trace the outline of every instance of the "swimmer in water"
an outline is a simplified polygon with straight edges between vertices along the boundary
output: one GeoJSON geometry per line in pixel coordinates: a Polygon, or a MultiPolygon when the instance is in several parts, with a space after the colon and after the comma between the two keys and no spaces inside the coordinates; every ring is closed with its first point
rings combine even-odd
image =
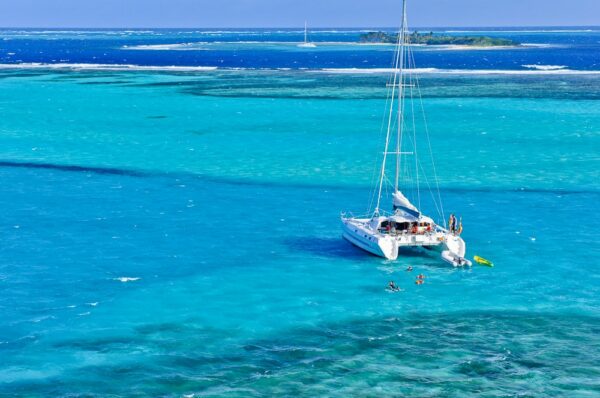
{"type": "Polygon", "coordinates": [[[426,277],[422,274],[418,274],[420,275],[417,275],[417,279],[422,280],[426,279],[424,278],[426,277]]]}
{"type": "Polygon", "coordinates": [[[409,272],[413,271],[413,267],[412,266],[408,266],[406,270],[408,272],[409,272]]]}
{"type": "Polygon", "coordinates": [[[414,284],[421,285],[425,282],[421,279],[418,279],[414,282],[416,283],[414,284]]]}
{"type": "Polygon", "coordinates": [[[395,281],[390,281],[388,285],[388,289],[392,291],[398,291],[400,290],[398,286],[393,282],[395,281]]]}

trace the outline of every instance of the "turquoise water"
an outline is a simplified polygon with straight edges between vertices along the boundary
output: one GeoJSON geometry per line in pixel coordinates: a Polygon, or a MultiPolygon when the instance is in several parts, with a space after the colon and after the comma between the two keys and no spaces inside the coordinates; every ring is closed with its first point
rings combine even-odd
{"type": "Polygon", "coordinates": [[[219,70],[198,72],[19,69],[0,70],[0,180],[2,184],[0,223],[0,396],[379,396],[462,397],[467,396],[588,397],[600,395],[600,248],[597,242],[600,135],[599,75],[426,74],[422,78],[424,101],[446,211],[462,214],[469,256],[477,254],[495,261],[495,268],[452,269],[435,258],[410,253],[394,263],[367,255],[340,239],[340,211],[366,211],[378,152],[386,76],[382,74],[340,73],[309,70],[219,70]],[[393,279],[404,291],[389,294],[384,287],[393,279]],[[416,273],[427,275],[423,286],[413,284],[416,273]]]}

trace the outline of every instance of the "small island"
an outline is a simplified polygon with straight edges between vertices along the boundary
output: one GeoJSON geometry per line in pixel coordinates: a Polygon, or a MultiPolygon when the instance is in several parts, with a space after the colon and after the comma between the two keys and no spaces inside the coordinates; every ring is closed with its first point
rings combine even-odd
{"type": "MultiPolygon", "coordinates": [[[[453,45],[479,47],[517,46],[520,44],[513,40],[502,38],[495,38],[487,36],[454,36],[435,34],[432,32],[422,34],[416,31],[408,35],[408,41],[410,44],[431,45],[453,45]]],[[[393,34],[380,31],[364,33],[360,35],[360,43],[386,43],[390,44],[397,43],[398,39],[398,34],[393,34]]]]}

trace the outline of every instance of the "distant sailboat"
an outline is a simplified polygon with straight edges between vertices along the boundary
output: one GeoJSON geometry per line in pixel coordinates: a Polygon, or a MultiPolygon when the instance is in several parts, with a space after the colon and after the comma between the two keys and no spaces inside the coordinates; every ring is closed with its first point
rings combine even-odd
{"type": "Polygon", "coordinates": [[[406,0],[403,0],[402,23],[394,58],[394,69],[388,85],[388,109],[386,113],[387,129],[385,133],[385,143],[381,168],[378,172],[378,181],[369,213],[360,217],[342,215],[343,237],[356,246],[375,255],[391,260],[398,259],[400,249],[422,248],[439,252],[441,259],[455,266],[471,265],[471,262],[465,259],[466,245],[460,234],[462,230],[462,223],[458,226],[455,216],[451,216],[449,228],[439,225],[431,218],[423,214],[414,203],[421,207],[421,197],[420,182],[426,182],[440,218],[445,222],[437,178],[427,130],[417,77],[411,75],[411,70],[415,68],[414,61],[410,48],[406,17],[406,0]],[[420,135],[416,133],[420,127],[426,136],[425,147],[431,156],[425,159],[419,159],[417,142],[420,135]],[[382,210],[380,206],[382,198],[387,191],[389,181],[392,212],[382,210]],[[431,165],[434,179],[429,179],[424,169],[428,161],[431,165]],[[388,178],[388,163],[393,163],[394,179],[388,178]],[[413,201],[409,200],[404,193],[411,193],[413,201]],[[400,189],[400,179],[403,181],[403,193],[400,189]],[[416,123],[417,118],[423,118],[422,123],[416,123]]]}
{"type": "Polygon", "coordinates": [[[307,48],[315,48],[316,46],[317,45],[313,43],[308,41],[308,34],[307,23],[305,20],[304,35],[304,42],[298,45],[298,47],[307,48]]]}

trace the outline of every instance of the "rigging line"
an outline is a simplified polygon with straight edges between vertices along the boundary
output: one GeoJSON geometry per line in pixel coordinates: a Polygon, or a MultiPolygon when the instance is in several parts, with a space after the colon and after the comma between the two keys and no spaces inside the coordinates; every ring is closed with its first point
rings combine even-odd
{"type": "MultiPolygon", "coordinates": [[[[369,196],[370,198],[368,208],[368,213],[371,213],[373,209],[372,207],[379,187],[380,182],[379,175],[379,166],[380,153],[376,152],[375,160],[372,174],[371,179],[371,188],[369,196]]],[[[390,99],[393,99],[392,83],[392,77],[394,77],[394,73],[388,75],[386,83],[386,101],[384,109],[387,110],[390,105],[390,99]]],[[[386,111],[382,113],[378,139],[377,142],[381,141],[384,134],[384,129],[387,113],[386,111]]],[[[395,63],[395,56],[390,63],[390,67],[393,68],[395,63]]]]}
{"type": "Polygon", "coordinates": [[[410,89],[411,97],[411,110],[412,116],[413,132],[415,136],[415,140],[414,144],[415,150],[415,164],[417,184],[417,198],[418,208],[421,209],[421,201],[419,183],[419,175],[418,164],[419,166],[418,158],[416,150],[417,146],[416,135],[417,128],[416,123],[415,111],[414,102],[414,94],[412,85],[413,81],[413,75],[411,72],[410,77],[410,81],[411,85],[410,89]]]}
{"type": "MultiPolygon", "coordinates": [[[[369,197],[370,198],[367,212],[371,213],[373,209],[372,207],[375,200],[375,196],[377,192],[378,184],[377,185],[379,167],[377,166],[379,163],[380,155],[381,154],[377,153],[371,177],[371,188],[370,192],[369,197]]],[[[383,112],[381,118],[379,133],[379,139],[376,141],[379,142],[383,136],[384,129],[386,116],[387,112],[383,112]]],[[[387,88],[386,91],[386,104],[384,109],[387,109],[389,104],[390,98],[391,88],[387,88]]],[[[391,74],[387,79],[386,87],[388,87],[392,77],[391,78],[391,74]]],[[[392,59],[392,67],[394,61],[392,59]]]]}
{"type": "MultiPolygon", "coordinates": [[[[399,135],[397,138],[397,148],[399,149],[397,152],[397,158],[401,163],[396,165],[399,170],[399,177],[402,182],[402,186],[408,186],[406,181],[409,180],[410,173],[408,169],[408,162],[401,162],[403,144],[404,140],[404,130],[406,129],[404,116],[406,112],[406,100],[404,97],[402,101],[402,106],[400,107],[396,117],[398,125],[399,135]]],[[[400,84],[404,85],[405,79],[402,75],[402,79],[400,84]]],[[[395,190],[398,191],[399,190],[398,183],[395,186],[395,190]]],[[[406,46],[406,42],[403,44],[406,46]]],[[[410,134],[408,137],[410,138],[410,134]]]]}
{"type": "Polygon", "coordinates": [[[391,186],[391,180],[390,182],[386,175],[385,178],[385,179],[387,183],[385,186],[385,195],[387,198],[388,194],[388,186],[391,186]]]}
{"type": "Polygon", "coordinates": [[[406,0],[403,0],[402,5],[402,17],[401,28],[398,40],[400,44],[398,58],[399,56],[399,71],[400,77],[398,93],[398,116],[399,122],[397,127],[396,148],[396,160],[395,171],[394,188],[395,192],[398,191],[398,181],[399,177],[401,156],[400,152],[400,142],[404,125],[404,105],[405,101],[404,96],[404,75],[406,43],[406,29],[407,25],[406,6],[406,0]]]}
{"type": "Polygon", "coordinates": [[[434,204],[436,208],[436,210],[438,214],[438,218],[440,218],[442,213],[441,212],[437,202],[434,194],[434,190],[432,188],[424,168],[421,162],[419,162],[419,166],[423,172],[424,177],[434,204]]]}
{"type": "MultiPolygon", "coordinates": [[[[417,163],[428,189],[435,207],[438,214],[438,220],[442,214],[440,208],[438,204],[428,177],[427,172],[424,167],[424,163],[417,159],[417,163]]],[[[414,100],[411,102],[412,108],[413,124],[413,128],[416,129],[416,117],[414,96],[410,98],[414,100]]],[[[411,79],[411,84],[414,83],[413,86],[417,86],[416,81],[411,79]]],[[[421,202],[419,196],[419,208],[421,208],[421,202]]],[[[411,74],[411,78],[416,78],[417,77],[411,74]]],[[[414,66],[414,57],[413,59],[413,68],[414,66]]],[[[411,95],[413,90],[411,87],[411,95]]]]}
{"type": "MultiPolygon", "coordinates": [[[[385,174],[386,162],[389,144],[389,139],[391,130],[390,123],[392,123],[389,119],[391,119],[392,115],[385,112],[383,117],[384,121],[386,116],[388,117],[388,124],[382,160],[381,172],[379,180],[377,184],[373,193],[373,199],[375,199],[375,194],[378,188],[377,197],[377,205],[374,211],[379,212],[380,201],[382,194],[382,188],[384,183],[384,179],[388,179],[385,174]]],[[[386,110],[389,104],[389,109],[393,109],[393,104],[395,96],[394,93],[394,88],[388,90],[388,100],[386,100],[386,110]]],[[[396,83],[395,75],[394,77],[393,82],[396,83]]],[[[391,76],[388,81],[392,81],[391,76]]],[[[377,155],[377,159],[379,159],[379,155],[377,155]]],[[[386,188],[386,196],[387,194],[387,186],[386,188]]],[[[371,203],[370,207],[373,205],[371,203]]]]}
{"type": "MultiPolygon", "coordinates": [[[[410,189],[411,194],[414,194],[415,188],[414,183],[414,179],[410,176],[415,173],[411,173],[410,162],[406,161],[407,162],[403,162],[403,168],[404,172],[403,181],[403,185],[406,187],[408,193],[410,189]]],[[[406,134],[406,139],[409,147],[413,147],[413,138],[411,134],[406,134]]],[[[401,138],[404,142],[404,133],[401,138]]],[[[413,197],[415,196],[410,196],[413,197]]]]}
{"type": "MultiPolygon", "coordinates": [[[[432,168],[437,191],[438,198],[441,211],[442,219],[444,224],[444,228],[447,228],[445,214],[440,189],[439,180],[436,169],[430,137],[429,133],[427,120],[420,86],[420,81],[418,75],[415,75],[416,86],[420,102],[420,106],[423,117],[425,131],[431,160],[432,164],[432,168]]],[[[413,66],[415,64],[414,57],[414,53],[412,53],[413,66]]]]}
{"type": "MultiPolygon", "coordinates": [[[[378,214],[380,205],[382,189],[383,189],[383,180],[385,175],[385,171],[387,158],[387,153],[389,150],[389,141],[391,129],[391,124],[393,111],[395,91],[398,75],[398,68],[400,56],[400,51],[402,47],[401,39],[402,35],[399,35],[398,38],[397,48],[395,61],[395,67],[393,77],[392,94],[390,102],[390,113],[388,119],[388,126],[386,135],[386,139],[382,164],[380,177],[379,188],[377,200],[377,205],[374,212],[378,214]]],[[[405,8],[403,9],[402,24],[403,24],[405,20],[405,8]]],[[[403,0],[404,8],[407,0],[403,0]]]]}
{"type": "Polygon", "coordinates": [[[392,181],[386,176],[385,177],[385,181],[388,183],[384,186],[386,186],[386,193],[387,195],[387,191],[388,187],[392,187],[393,185],[392,181]]]}
{"type": "MultiPolygon", "coordinates": [[[[414,111],[414,101],[412,87],[410,87],[411,93],[411,104],[413,111],[412,110],[413,126],[413,140],[415,163],[415,176],[417,196],[417,201],[419,205],[419,209],[421,204],[419,182],[418,157],[418,151],[415,120],[414,111]]],[[[414,65],[414,54],[412,50],[408,46],[407,53],[407,57],[411,56],[414,65]]],[[[407,19],[404,13],[404,23],[407,23],[407,19]]],[[[412,74],[409,70],[409,75],[411,78],[411,84],[412,82],[412,74]]],[[[408,41],[411,40],[409,36],[408,41]]],[[[404,0],[405,5],[406,0],[404,0]]]]}
{"type": "MultiPolygon", "coordinates": [[[[377,152],[371,177],[371,182],[370,186],[372,187],[369,194],[369,198],[370,198],[367,212],[371,213],[373,209],[372,207],[375,200],[375,196],[378,188],[377,180],[378,173],[379,168],[377,165],[379,164],[380,154],[377,152]]],[[[388,107],[392,91],[390,84],[392,80],[392,73],[387,77],[386,92],[386,103],[384,109],[388,109],[388,107]]],[[[381,116],[381,120],[380,125],[379,134],[377,142],[379,142],[383,136],[384,129],[387,112],[383,112],[381,116]]],[[[394,65],[395,59],[392,59],[390,63],[392,68],[394,65]]]]}

